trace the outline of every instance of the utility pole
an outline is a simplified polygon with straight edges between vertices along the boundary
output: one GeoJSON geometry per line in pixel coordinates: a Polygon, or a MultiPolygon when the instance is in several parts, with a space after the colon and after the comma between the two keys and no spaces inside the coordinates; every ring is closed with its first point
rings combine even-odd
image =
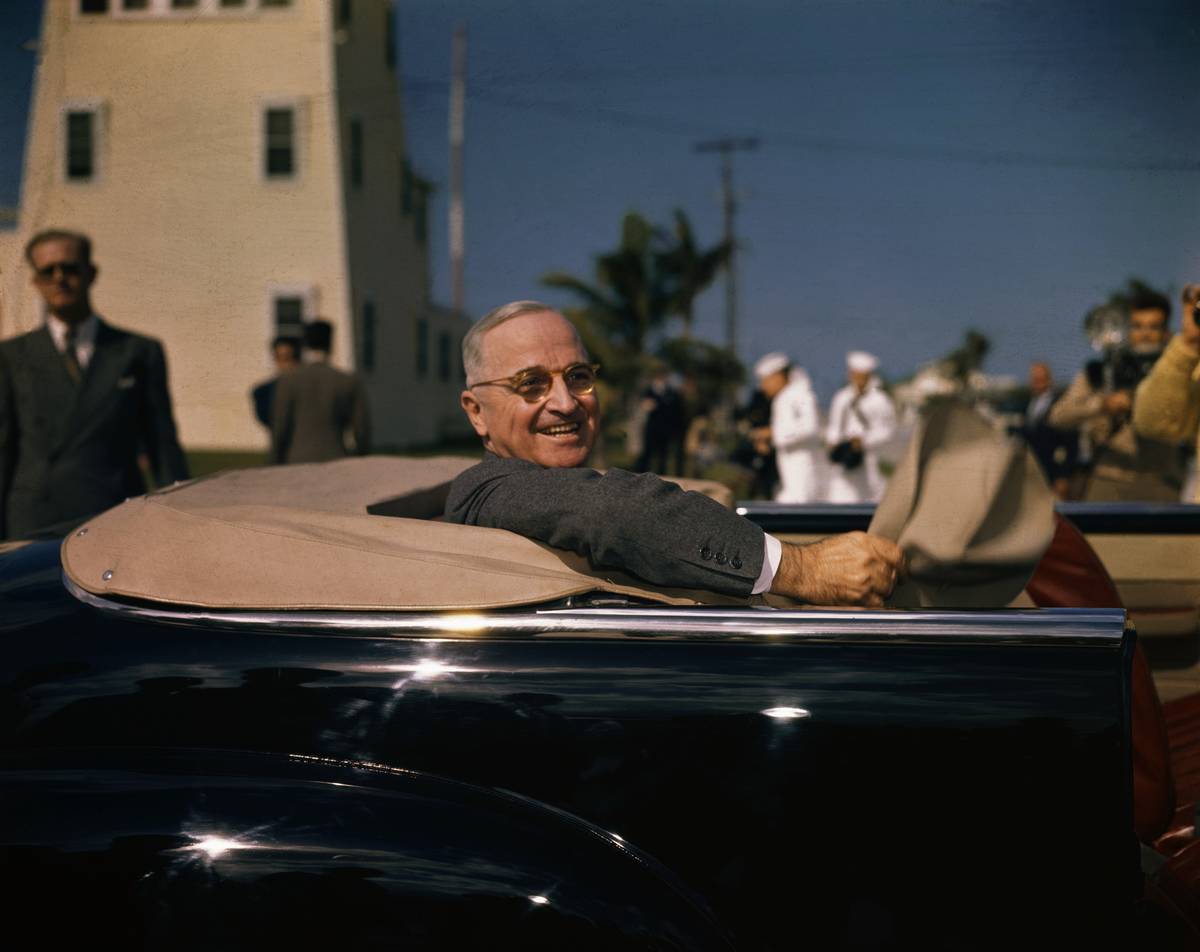
{"type": "Polygon", "coordinates": [[[724,239],[729,244],[730,250],[726,272],[726,348],[735,355],[737,351],[737,271],[736,266],[737,244],[735,225],[737,205],[733,179],[733,154],[737,151],[749,151],[757,149],[760,143],[758,138],[726,138],[698,142],[692,147],[696,153],[718,152],[721,157],[722,202],[724,218],[724,239]]]}
{"type": "Polygon", "coordinates": [[[449,241],[452,276],[452,308],[459,313],[465,313],[464,260],[463,158],[465,130],[466,34],[465,25],[461,23],[455,27],[452,44],[452,73],[450,94],[449,133],[450,157],[449,241]]]}

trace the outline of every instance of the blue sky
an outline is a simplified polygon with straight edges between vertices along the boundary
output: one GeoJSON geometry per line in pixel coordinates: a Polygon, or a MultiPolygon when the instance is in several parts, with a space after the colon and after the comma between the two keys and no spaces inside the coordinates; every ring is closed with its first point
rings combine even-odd
{"type": "MultiPolygon", "coordinates": [[[[953,345],[970,326],[992,337],[988,369],[1023,375],[1030,357],[1046,357],[1063,377],[1088,355],[1080,330],[1083,312],[1132,274],[1171,290],[1200,277],[1200,29],[1200,10],[1184,0],[1062,2],[811,0],[725,2],[533,0],[400,0],[400,59],[410,151],[422,172],[439,184],[432,223],[435,294],[450,297],[445,218],[447,84],[452,26],[462,20],[469,30],[467,130],[467,304],[475,315],[514,297],[569,301],[537,280],[550,269],[590,275],[593,255],[615,245],[621,214],[632,208],[666,223],[674,207],[686,209],[706,243],[721,235],[717,158],[692,152],[694,141],[725,135],[761,137],[760,150],[738,156],[742,357],[782,348],[808,367],[825,397],[837,386],[845,349],[874,349],[890,375],[902,375],[953,345]]],[[[0,203],[15,204],[32,56],[17,45],[37,31],[36,17],[7,12],[0,32],[0,203]]],[[[719,284],[701,300],[698,330],[713,339],[721,338],[723,297],[719,284]]]]}

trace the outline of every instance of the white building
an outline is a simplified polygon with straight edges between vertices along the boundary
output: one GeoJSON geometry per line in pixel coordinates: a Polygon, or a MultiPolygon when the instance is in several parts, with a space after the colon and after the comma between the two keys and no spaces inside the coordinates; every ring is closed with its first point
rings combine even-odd
{"type": "Polygon", "coordinates": [[[267,343],[278,333],[297,331],[300,321],[319,315],[335,324],[334,363],[361,372],[369,385],[377,446],[403,447],[434,442],[448,432],[461,432],[459,344],[467,322],[429,300],[425,187],[407,162],[395,54],[395,13],[389,0],[46,0],[16,229],[0,234],[0,336],[9,337],[37,327],[44,317],[21,253],[29,236],[47,227],[88,232],[101,273],[92,293],[97,311],[115,324],[160,338],[166,347],[177,418],[185,447],[208,449],[260,449],[267,435],[252,415],[247,390],[271,373],[267,343]]]}

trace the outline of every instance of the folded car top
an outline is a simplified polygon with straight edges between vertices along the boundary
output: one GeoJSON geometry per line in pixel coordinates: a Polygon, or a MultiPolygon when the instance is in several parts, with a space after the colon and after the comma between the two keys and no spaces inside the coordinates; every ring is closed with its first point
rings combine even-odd
{"type": "MultiPolygon", "coordinates": [[[[550,602],[572,595],[601,591],[643,598],[667,604],[745,604],[711,593],[651,587],[624,572],[592,569],[584,558],[502,530],[438,522],[452,478],[475,461],[460,457],[408,458],[375,456],[325,463],[232,471],[184,483],[128,501],[92,519],[63,540],[62,563],[66,576],[81,589],[100,596],[190,607],[259,610],[423,611],[492,609],[550,602]]],[[[731,505],[732,497],[723,486],[693,481],[687,484],[731,505]]]]}

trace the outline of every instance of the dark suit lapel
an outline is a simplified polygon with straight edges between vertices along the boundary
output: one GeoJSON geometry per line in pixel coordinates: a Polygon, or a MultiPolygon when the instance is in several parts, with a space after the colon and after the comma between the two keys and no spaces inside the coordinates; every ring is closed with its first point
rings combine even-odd
{"type": "MultiPolygon", "coordinates": [[[[60,441],[79,432],[86,419],[87,414],[103,399],[104,395],[114,389],[123,364],[120,335],[102,321],[98,321],[93,352],[77,391],[68,425],[61,434],[60,441]]],[[[63,373],[69,383],[70,379],[64,366],[63,373]]]]}
{"type": "Polygon", "coordinates": [[[74,415],[80,388],[72,379],[47,327],[43,327],[30,336],[27,354],[31,369],[31,384],[37,394],[37,406],[41,408],[39,414],[45,422],[46,428],[45,437],[51,447],[57,447],[70,431],[70,422],[74,415]]]}

